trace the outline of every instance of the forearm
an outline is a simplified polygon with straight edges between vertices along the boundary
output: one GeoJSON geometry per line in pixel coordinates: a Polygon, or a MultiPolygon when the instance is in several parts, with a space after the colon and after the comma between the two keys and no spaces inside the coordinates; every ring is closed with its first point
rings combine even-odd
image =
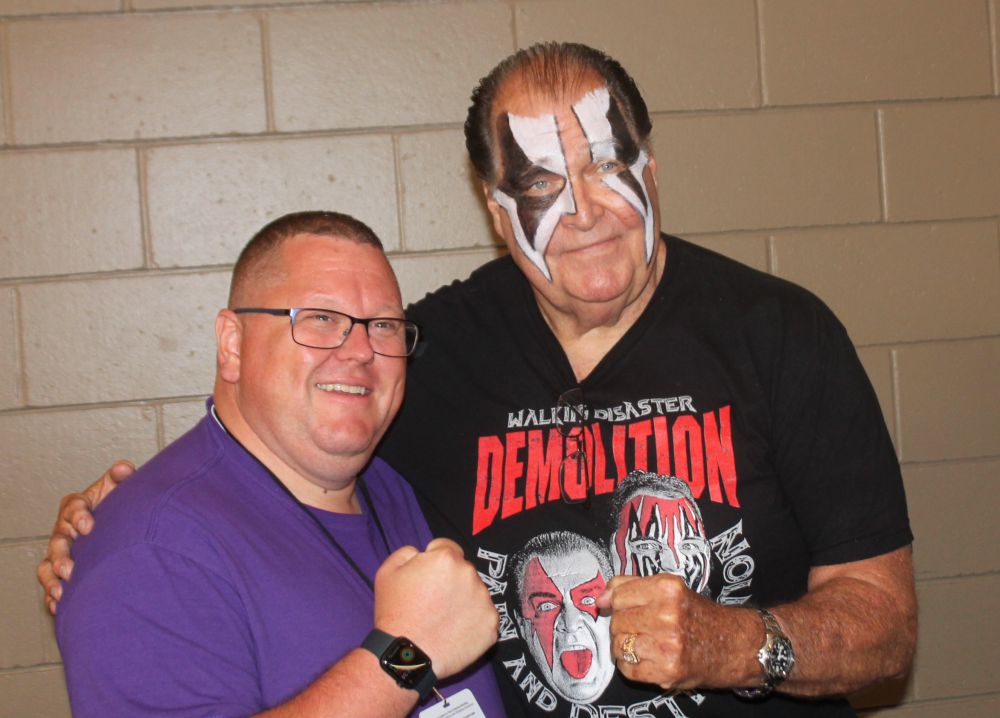
{"type": "Polygon", "coordinates": [[[295,697],[283,704],[258,715],[262,718],[332,718],[344,716],[358,716],[362,718],[398,718],[406,715],[415,705],[418,697],[415,691],[402,688],[380,668],[376,656],[365,649],[357,648],[347,654],[295,697]]]}
{"type": "Polygon", "coordinates": [[[810,591],[800,600],[774,608],[773,612],[792,642],[796,657],[796,664],[789,678],[778,689],[786,693],[809,696],[851,693],[875,682],[904,675],[909,669],[915,648],[917,629],[916,601],[913,588],[910,552],[909,547],[863,562],[864,570],[856,573],[837,567],[819,567],[812,573],[810,591]]]}

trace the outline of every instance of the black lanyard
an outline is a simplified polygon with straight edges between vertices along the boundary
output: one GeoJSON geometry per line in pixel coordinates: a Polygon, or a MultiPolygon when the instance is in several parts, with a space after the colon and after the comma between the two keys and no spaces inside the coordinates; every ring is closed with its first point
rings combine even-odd
{"type": "MultiPolygon", "coordinates": [[[[373,582],[363,571],[312,510],[298,499],[284,483],[234,436],[229,431],[219,417],[213,404],[211,408],[212,414],[216,421],[226,432],[229,437],[252,458],[253,458],[282,491],[311,519],[328,540],[330,544],[374,594],[373,582]]],[[[369,514],[376,525],[386,551],[387,556],[390,552],[389,542],[366,485],[362,477],[358,476],[356,480],[357,485],[360,490],[369,514]]]]}

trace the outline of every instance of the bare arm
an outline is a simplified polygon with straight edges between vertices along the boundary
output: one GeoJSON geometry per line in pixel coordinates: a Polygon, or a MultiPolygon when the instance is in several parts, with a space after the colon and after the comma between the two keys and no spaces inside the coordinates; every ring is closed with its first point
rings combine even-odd
{"type": "Polygon", "coordinates": [[[799,601],[776,608],[774,612],[795,647],[798,663],[783,688],[786,692],[804,695],[818,695],[853,692],[879,680],[901,677],[908,671],[914,654],[917,634],[917,607],[914,587],[911,548],[907,547],[864,561],[838,565],[814,567],[809,575],[809,592],[799,601]]]}
{"type": "MultiPolygon", "coordinates": [[[[902,675],[909,669],[916,643],[916,607],[910,547],[861,561],[811,569],[808,593],[797,601],[772,608],[793,645],[797,661],[789,679],[777,689],[788,694],[811,696],[845,694],[885,679],[902,675]]],[[[689,590],[677,576],[661,575],[652,578],[614,578],[599,605],[612,609],[612,646],[620,670],[629,678],[659,685],[666,689],[731,688],[760,685],[762,674],[756,655],[764,639],[764,630],[755,610],[722,606],[689,590]],[[632,666],[622,659],[622,643],[628,634],[638,634],[634,646],[641,663],[632,666]]]]}
{"type": "Polygon", "coordinates": [[[61,581],[69,580],[74,565],[69,553],[77,536],[89,534],[93,527],[93,510],[117,485],[135,472],[135,466],[127,460],[118,460],[100,478],[81,492],[67,495],[62,498],[44,558],[37,568],[37,577],[45,593],[45,601],[50,613],[55,614],[62,592],[61,581]]]}

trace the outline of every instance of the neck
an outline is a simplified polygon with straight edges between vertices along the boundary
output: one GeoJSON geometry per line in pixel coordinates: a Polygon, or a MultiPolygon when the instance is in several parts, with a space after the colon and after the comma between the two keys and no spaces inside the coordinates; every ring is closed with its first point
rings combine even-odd
{"type": "Polygon", "coordinates": [[[307,506],[335,513],[352,514],[361,514],[361,506],[356,494],[357,472],[345,471],[322,477],[310,477],[289,464],[268,447],[245,419],[231,395],[217,386],[213,397],[217,416],[228,433],[269,470],[299,501],[307,506]]]}
{"type": "Polygon", "coordinates": [[[666,261],[666,247],[662,247],[653,258],[654,265],[649,280],[636,296],[617,298],[609,302],[575,303],[566,307],[559,307],[549,303],[538,291],[534,292],[541,314],[557,338],[573,369],[577,381],[582,381],[635,323],[649,304],[662,277],[666,261]]]}

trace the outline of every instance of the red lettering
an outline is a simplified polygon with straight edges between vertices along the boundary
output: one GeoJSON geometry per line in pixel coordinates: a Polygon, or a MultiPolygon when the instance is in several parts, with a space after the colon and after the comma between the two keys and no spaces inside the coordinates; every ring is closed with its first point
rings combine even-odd
{"type": "Polygon", "coordinates": [[[549,431],[547,447],[545,444],[542,430],[532,430],[528,432],[527,443],[527,458],[525,480],[525,508],[530,509],[547,501],[558,500],[560,493],[558,477],[559,466],[562,459],[562,441],[559,432],[553,429],[549,431]]]}
{"type": "Polygon", "coordinates": [[[500,504],[501,475],[503,462],[504,448],[498,436],[486,436],[479,438],[477,470],[477,479],[473,512],[472,534],[475,535],[492,524],[496,517],[500,504]]]}
{"type": "Polygon", "coordinates": [[[592,440],[592,450],[588,452],[588,458],[592,456],[593,478],[595,495],[614,492],[615,484],[614,478],[608,478],[606,474],[606,457],[599,423],[595,422],[591,427],[591,431],[585,432],[592,440]]]}
{"type": "Polygon", "coordinates": [[[685,415],[677,418],[674,423],[672,431],[676,476],[686,481],[691,488],[692,494],[695,499],[699,499],[705,488],[704,461],[702,451],[702,434],[701,427],[693,416],[685,415]]]}
{"type": "MultiPolygon", "coordinates": [[[[617,471],[617,476],[618,480],[622,480],[627,474],[625,458],[625,444],[627,428],[625,425],[614,425],[612,431],[612,443],[613,455],[617,471]]],[[[613,492],[614,485],[610,488],[613,492]]]]}
{"type": "Polygon", "coordinates": [[[722,491],[723,487],[729,504],[734,507],[740,507],[736,492],[737,483],[730,417],[730,405],[718,409],[719,418],[718,427],[714,414],[710,412],[704,415],[704,436],[710,497],[713,502],[723,503],[722,491]]]}
{"type": "Polygon", "coordinates": [[[656,472],[662,475],[672,475],[670,464],[670,437],[668,431],[667,419],[663,416],[655,416],[652,420],[656,451],[656,472]]]}
{"type": "Polygon", "coordinates": [[[631,424],[628,428],[628,434],[633,443],[634,451],[634,469],[642,471],[648,471],[648,440],[653,431],[652,422],[648,419],[631,424]]]}
{"type": "Polygon", "coordinates": [[[526,440],[525,431],[507,433],[506,438],[506,455],[504,464],[503,487],[503,496],[501,518],[505,518],[523,511],[524,505],[523,496],[517,494],[518,481],[523,477],[524,464],[518,457],[518,452],[524,448],[526,440]]]}

